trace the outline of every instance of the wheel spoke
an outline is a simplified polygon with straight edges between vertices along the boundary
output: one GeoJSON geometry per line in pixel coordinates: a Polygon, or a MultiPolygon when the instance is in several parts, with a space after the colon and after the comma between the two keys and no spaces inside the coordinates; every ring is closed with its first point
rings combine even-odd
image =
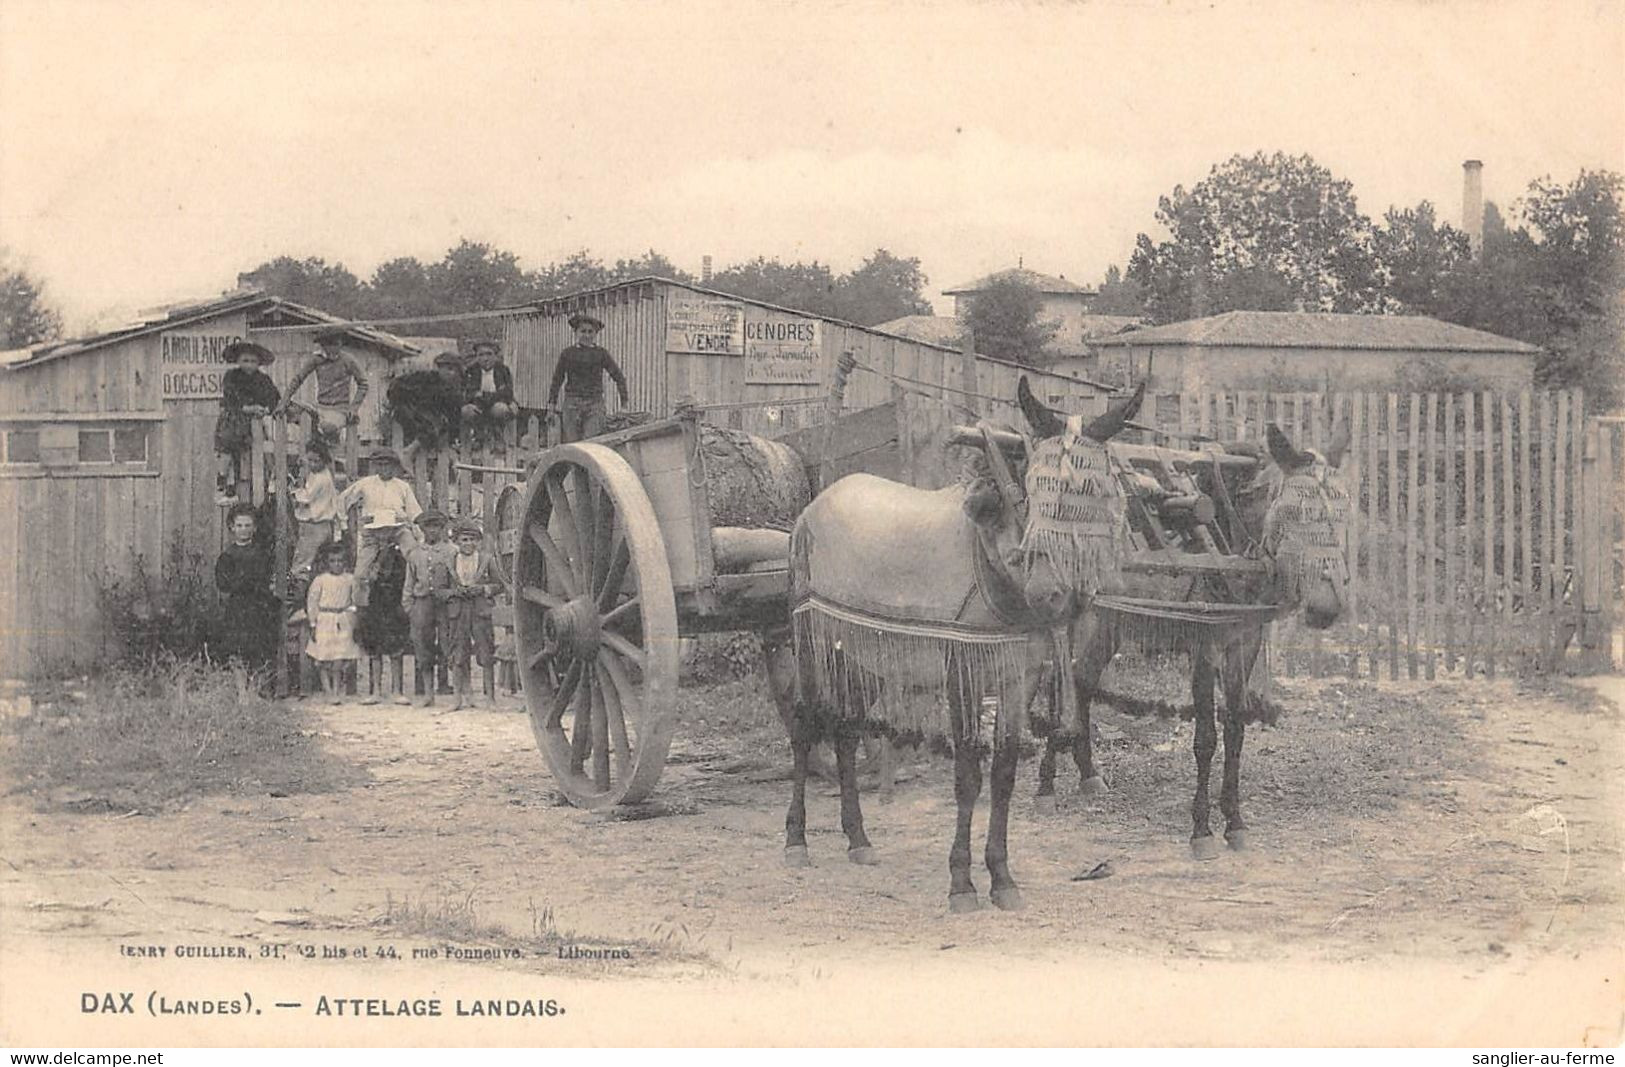
{"type": "Polygon", "coordinates": [[[640,597],[634,596],[614,608],[602,617],[599,624],[601,629],[606,628],[625,619],[628,615],[633,613],[639,607],[640,597]]]}
{"type": "Polygon", "coordinates": [[[592,526],[594,511],[592,478],[588,471],[581,467],[571,467],[569,473],[574,490],[571,508],[581,553],[581,568],[579,572],[583,589],[590,590],[594,569],[594,554],[596,546],[593,536],[592,526]]]}
{"type": "Polygon", "coordinates": [[[576,693],[584,673],[581,663],[576,662],[568,669],[555,695],[546,723],[549,728],[559,728],[562,724],[562,717],[576,693]]]}
{"type": "Polygon", "coordinates": [[[634,645],[624,637],[616,633],[608,631],[600,631],[600,638],[603,644],[612,649],[619,655],[637,665],[642,670],[646,662],[646,655],[642,649],[634,645]]]}
{"type": "MultiPolygon", "coordinates": [[[[590,751],[592,709],[591,684],[588,682],[577,687],[575,694],[575,708],[570,737],[571,741],[571,770],[578,775],[582,773],[585,761],[590,751]]],[[[585,670],[582,675],[584,681],[585,670]]]]}
{"type": "Polygon", "coordinates": [[[592,731],[592,751],[594,780],[600,790],[607,790],[610,785],[610,757],[607,704],[605,691],[594,669],[591,673],[592,731]]]}
{"type": "Polygon", "coordinates": [[[601,488],[598,493],[594,515],[594,543],[592,584],[588,587],[593,595],[601,596],[605,588],[607,576],[614,556],[615,511],[610,494],[601,488]]]}
{"type": "Polygon", "coordinates": [[[528,585],[521,587],[520,591],[522,598],[540,606],[550,609],[556,609],[564,607],[567,601],[563,598],[535,586],[528,585]]]}
{"type": "Polygon", "coordinates": [[[547,475],[544,479],[544,487],[552,504],[552,514],[559,520],[557,526],[558,534],[578,589],[583,588],[590,573],[584,558],[585,549],[582,542],[577,521],[563,484],[563,477],[556,479],[547,475]]]}
{"type": "Polygon", "coordinates": [[[568,596],[574,597],[579,587],[569,558],[554,540],[543,525],[539,523],[530,523],[529,532],[532,539],[542,551],[568,596]]]}
{"type": "Polygon", "coordinates": [[[625,715],[625,706],[628,701],[636,699],[615,658],[600,651],[597,668],[608,684],[604,686],[609,730],[618,760],[629,770],[632,760],[625,715]]]}
{"type": "Polygon", "coordinates": [[[597,589],[598,605],[601,612],[609,610],[615,599],[620,593],[630,562],[630,549],[624,537],[616,537],[612,558],[602,586],[597,589]]]}

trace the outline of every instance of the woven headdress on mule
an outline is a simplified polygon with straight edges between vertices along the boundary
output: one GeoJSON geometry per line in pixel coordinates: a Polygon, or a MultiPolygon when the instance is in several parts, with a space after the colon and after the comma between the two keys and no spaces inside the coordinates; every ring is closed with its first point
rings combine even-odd
{"type": "Polygon", "coordinates": [[[1029,559],[1037,555],[1048,560],[1058,574],[1075,592],[1088,596],[1115,583],[1127,550],[1126,502],[1120,484],[1111,467],[1107,446],[1082,434],[1082,418],[1069,419],[1064,433],[1031,445],[1025,484],[1028,510],[1027,527],[1022,547],[1029,559]]]}

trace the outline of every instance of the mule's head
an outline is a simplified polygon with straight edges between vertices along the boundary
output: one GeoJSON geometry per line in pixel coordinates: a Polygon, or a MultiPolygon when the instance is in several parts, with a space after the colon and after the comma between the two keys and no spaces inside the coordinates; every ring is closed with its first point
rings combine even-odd
{"type": "Polygon", "coordinates": [[[1107,444],[1137,412],[1145,394],[1143,382],[1133,395],[1112,404],[1105,413],[1086,422],[1082,416],[1067,416],[1044,405],[1031,392],[1025,376],[1018,382],[1018,401],[1034,436],[1029,443],[1026,482],[1026,513],[1023,517],[1019,558],[1026,599],[1035,610],[1055,620],[1070,614],[1081,601],[1117,584],[1126,549],[1126,505],[1122,490],[1109,466],[1107,444]]]}
{"type": "Polygon", "coordinates": [[[1349,442],[1346,430],[1334,438],[1324,451],[1300,450],[1273,424],[1267,430],[1270,460],[1243,491],[1240,506],[1243,520],[1275,564],[1270,602],[1302,610],[1307,627],[1323,630],[1338,621],[1346,607],[1350,577],[1346,551],[1352,499],[1339,470],[1349,442]]]}

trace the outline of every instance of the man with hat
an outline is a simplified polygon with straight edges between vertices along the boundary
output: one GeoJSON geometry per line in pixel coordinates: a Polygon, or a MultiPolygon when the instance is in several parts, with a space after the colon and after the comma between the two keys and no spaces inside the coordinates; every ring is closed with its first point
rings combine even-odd
{"type": "Polygon", "coordinates": [[[444,617],[442,654],[448,658],[454,674],[457,697],[454,709],[460,709],[472,703],[469,660],[471,653],[483,669],[485,692],[490,703],[495,704],[494,665],[493,597],[502,591],[504,583],[493,556],[484,546],[484,531],[478,522],[464,516],[453,525],[452,536],[457,548],[436,594],[443,602],[444,617]]]}
{"type": "Polygon", "coordinates": [[[604,431],[606,415],[602,378],[606,373],[615,382],[623,408],[628,403],[628,389],[625,377],[615,360],[595,340],[604,323],[588,313],[576,313],[567,322],[575,330],[576,342],[560,353],[548,394],[548,407],[555,407],[562,386],[564,399],[561,409],[561,441],[568,442],[598,435],[604,431]]]}
{"type": "Polygon", "coordinates": [[[457,546],[446,539],[448,517],[441,511],[431,508],[419,513],[416,522],[423,540],[406,557],[406,575],[402,591],[402,604],[409,618],[411,638],[418,677],[424,693],[423,706],[433,706],[436,689],[435,665],[450,642],[445,633],[445,610],[435,590],[449,587],[451,566],[458,551],[457,546]]]}
{"type": "Polygon", "coordinates": [[[463,372],[463,387],[464,403],[460,413],[465,423],[481,432],[498,451],[505,451],[505,442],[502,430],[506,422],[514,417],[516,409],[511,371],[501,361],[501,346],[496,340],[482,339],[473,343],[473,360],[463,372]]]}
{"type": "Polygon", "coordinates": [[[227,345],[221,353],[223,360],[231,365],[222,378],[222,400],[215,430],[214,445],[220,458],[217,479],[217,503],[227,507],[237,502],[237,483],[240,477],[249,477],[244,459],[252,449],[253,418],[268,414],[279,405],[280,395],[275,384],[263,369],[274,361],[274,354],[260,344],[239,339],[227,345]]]}
{"type": "Polygon", "coordinates": [[[348,486],[340,496],[341,509],[346,512],[359,505],[361,512],[361,536],[357,554],[355,577],[357,607],[369,604],[371,583],[374,577],[378,553],[385,544],[395,542],[405,557],[415,547],[416,541],[410,524],[422,514],[422,509],[410,484],[400,477],[400,461],[392,449],[381,445],[369,453],[371,472],[348,486]]]}
{"type": "Polygon", "coordinates": [[[288,385],[287,397],[280,410],[285,411],[305,379],[314,373],[317,381],[316,414],[320,430],[335,444],[342,427],[357,423],[359,408],[368,391],[368,384],[363,370],[353,358],[344,352],[343,347],[348,335],[342,328],[332,327],[318,332],[315,339],[319,348],[296,373],[288,385]],[[352,380],[355,384],[353,396],[351,389],[352,380]]]}

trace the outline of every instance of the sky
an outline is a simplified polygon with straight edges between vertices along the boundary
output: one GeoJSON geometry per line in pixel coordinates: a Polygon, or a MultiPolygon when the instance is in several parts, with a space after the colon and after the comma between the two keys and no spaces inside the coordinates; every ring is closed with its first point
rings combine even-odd
{"type": "Polygon", "coordinates": [[[108,323],[141,307],[229,290],[238,274],[278,254],[325,257],[361,275],[400,254],[435,261],[462,237],[499,245],[536,268],[583,248],[611,261],[654,248],[696,274],[706,253],[720,266],[755,256],[815,259],[848,271],[877,247],[920,259],[941,312],[940,289],[1016,263],[1088,283],[1127,260],[1138,232],[1155,232],[1156,199],[1238,152],[1307,153],[1352,184],[1366,214],[1431,199],[1448,221],[1460,220],[1462,160],[1483,159],[1485,196],[1505,205],[1541,174],[1567,181],[1583,168],[1625,170],[1625,0],[1509,2],[1075,3],[661,3],[149,2],[10,0],[0,3],[0,246],[41,279],[71,328],[108,323]]]}

